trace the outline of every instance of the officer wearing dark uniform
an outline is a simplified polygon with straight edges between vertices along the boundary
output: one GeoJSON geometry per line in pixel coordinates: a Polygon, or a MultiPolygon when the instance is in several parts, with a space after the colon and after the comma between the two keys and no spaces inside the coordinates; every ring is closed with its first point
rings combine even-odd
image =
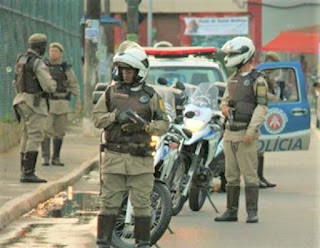
{"type": "Polygon", "coordinates": [[[50,142],[52,136],[53,152],[51,162],[52,165],[60,166],[64,166],[60,159],[60,153],[67,126],[68,120],[69,106],[71,94],[75,95],[76,101],[76,106],[77,112],[81,112],[80,91],[79,84],[71,65],[68,64],[62,61],[64,48],[61,44],[57,42],[50,43],[49,60],[45,61],[45,62],[48,67],[53,78],[57,83],[57,91],[49,96],[49,106],[50,104],[49,114],[46,120],[45,137],[41,144],[42,150],[43,165],[48,166],[50,157],[50,142]]]}
{"type": "Polygon", "coordinates": [[[228,119],[224,136],[224,146],[226,166],[227,192],[227,209],[222,216],[215,218],[215,221],[238,221],[238,208],[240,189],[240,176],[242,175],[244,179],[245,187],[246,207],[248,216],[246,222],[249,223],[258,223],[258,201],[259,179],[257,173],[257,168],[258,164],[257,157],[257,149],[260,125],[264,122],[267,112],[267,96],[268,88],[267,83],[259,71],[254,70],[252,65],[255,48],[253,43],[248,37],[236,37],[225,44],[222,49],[226,54],[225,61],[226,67],[237,67],[236,73],[230,77],[221,104],[221,111],[228,119]]]}
{"type": "Polygon", "coordinates": [[[106,142],[105,147],[105,158],[101,165],[102,182],[101,205],[101,211],[98,216],[97,235],[97,243],[99,248],[108,248],[111,244],[112,233],[123,197],[124,193],[130,189],[130,197],[133,207],[135,219],[135,225],[134,234],[136,241],[136,247],[146,248],[150,246],[150,227],[151,219],[150,196],[153,188],[154,176],[153,159],[149,145],[153,134],[160,135],[164,134],[168,128],[168,122],[163,103],[157,94],[152,88],[145,85],[144,79],[147,77],[149,66],[147,57],[144,51],[137,47],[132,47],[116,54],[113,61],[118,70],[118,76],[119,80],[108,87],[93,109],[93,120],[95,127],[104,129],[106,142]],[[132,111],[145,120],[145,122],[140,122],[135,118],[130,117],[129,111],[132,111]]]}
{"type": "Polygon", "coordinates": [[[17,115],[18,120],[23,123],[23,129],[20,147],[21,157],[21,170],[22,172],[20,182],[26,182],[39,183],[46,182],[46,180],[38,178],[35,174],[35,167],[37,159],[39,146],[43,138],[43,129],[46,116],[48,112],[47,97],[48,93],[53,93],[56,89],[56,82],[52,78],[47,67],[42,60],[41,57],[45,52],[47,41],[46,35],[42,34],[34,34],[29,37],[29,49],[18,57],[15,69],[15,78],[14,85],[18,94],[13,101],[13,105],[17,115]]]}

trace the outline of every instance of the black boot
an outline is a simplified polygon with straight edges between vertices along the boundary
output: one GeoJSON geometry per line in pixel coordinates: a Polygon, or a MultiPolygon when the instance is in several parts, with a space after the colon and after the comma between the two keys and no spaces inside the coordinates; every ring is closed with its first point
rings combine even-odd
{"type": "Polygon", "coordinates": [[[47,166],[49,166],[50,154],[50,137],[45,137],[41,144],[42,156],[42,165],[47,166]]]}
{"type": "Polygon", "coordinates": [[[240,187],[238,186],[228,186],[226,187],[227,197],[227,210],[220,216],[215,218],[215,221],[220,222],[228,222],[237,221],[238,219],[237,215],[238,213],[238,207],[240,191],[240,187]]]}
{"type": "Polygon", "coordinates": [[[25,153],[22,153],[21,151],[20,156],[20,161],[21,173],[21,177],[23,174],[23,166],[25,153]]]}
{"type": "Polygon", "coordinates": [[[221,183],[220,186],[219,193],[225,193],[226,191],[226,186],[227,182],[225,177],[225,173],[223,172],[221,172],[220,175],[220,179],[221,183]]]}
{"type": "Polygon", "coordinates": [[[135,248],[150,248],[150,231],[151,221],[151,217],[145,217],[139,216],[141,217],[136,216],[138,217],[135,217],[135,221],[134,234],[136,243],[135,248]]]}
{"type": "Polygon", "coordinates": [[[116,215],[106,215],[100,214],[98,215],[97,232],[97,240],[96,244],[98,245],[97,248],[110,248],[112,243],[112,234],[116,221],[116,215]]]}
{"type": "Polygon", "coordinates": [[[245,188],[246,206],[248,216],[246,222],[249,223],[258,223],[258,217],[257,213],[258,209],[258,198],[259,190],[258,186],[248,186],[246,187],[245,188]]]}
{"type": "Polygon", "coordinates": [[[20,182],[27,183],[43,183],[47,182],[46,180],[39,178],[35,175],[35,167],[37,159],[38,153],[37,151],[33,151],[29,152],[26,152],[24,157],[22,163],[23,168],[22,173],[20,180],[20,182]]]}
{"type": "Polygon", "coordinates": [[[63,164],[60,160],[60,152],[63,140],[64,139],[55,139],[54,137],[53,142],[53,155],[51,163],[53,165],[60,166],[64,166],[64,162],[63,164]]]}
{"type": "Polygon", "coordinates": [[[257,173],[258,171],[259,183],[259,188],[274,187],[277,185],[272,183],[271,183],[266,180],[263,175],[264,165],[264,156],[262,155],[258,155],[258,169],[257,173]]]}

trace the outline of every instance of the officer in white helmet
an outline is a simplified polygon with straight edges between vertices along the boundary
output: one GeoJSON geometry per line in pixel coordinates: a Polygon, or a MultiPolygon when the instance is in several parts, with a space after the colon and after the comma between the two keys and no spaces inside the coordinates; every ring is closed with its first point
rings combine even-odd
{"type": "Polygon", "coordinates": [[[246,222],[249,223],[258,223],[258,217],[257,213],[258,207],[258,201],[259,179],[257,173],[257,168],[258,164],[257,157],[257,149],[259,133],[259,127],[265,120],[268,109],[267,104],[268,103],[267,96],[268,88],[267,83],[262,74],[253,68],[253,63],[255,47],[251,39],[244,37],[237,37],[227,42],[222,48],[222,51],[226,53],[224,61],[227,67],[236,67],[236,72],[229,78],[226,90],[221,103],[221,111],[228,119],[224,136],[224,147],[226,163],[227,195],[227,210],[220,216],[215,218],[215,221],[238,221],[238,207],[240,191],[240,176],[242,175],[244,180],[245,188],[246,208],[248,216],[246,222]]]}
{"type": "Polygon", "coordinates": [[[151,135],[163,135],[168,129],[168,121],[163,102],[154,90],[150,87],[146,85],[144,81],[148,74],[149,68],[149,64],[146,53],[140,48],[130,46],[115,55],[113,60],[114,64],[117,68],[117,74],[118,81],[108,86],[105,92],[93,109],[93,120],[95,127],[105,129],[105,156],[101,166],[102,188],[101,201],[101,210],[98,216],[97,235],[97,243],[99,248],[110,248],[112,233],[123,197],[124,192],[130,190],[130,197],[133,207],[135,219],[135,225],[134,234],[136,241],[136,247],[145,248],[150,247],[150,228],[151,220],[150,197],[153,188],[154,178],[153,158],[151,155],[152,148],[150,147],[151,135]],[[133,121],[128,111],[131,110],[145,120],[144,123],[133,121]]]}

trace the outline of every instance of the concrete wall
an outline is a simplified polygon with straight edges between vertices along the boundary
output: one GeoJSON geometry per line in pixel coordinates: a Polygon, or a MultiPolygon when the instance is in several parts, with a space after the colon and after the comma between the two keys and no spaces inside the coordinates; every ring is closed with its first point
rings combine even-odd
{"type": "MultiPolygon", "coordinates": [[[[184,13],[188,12],[193,13],[213,12],[217,13],[222,12],[247,12],[247,5],[240,6],[231,0],[157,0],[153,0],[153,13],[184,13]]],[[[127,12],[127,5],[126,1],[110,1],[111,13],[123,13],[127,12]]],[[[149,7],[149,0],[142,0],[139,6],[139,10],[143,13],[147,12],[149,7]]]]}
{"type": "Polygon", "coordinates": [[[13,147],[19,144],[21,133],[21,126],[17,123],[0,123],[0,153],[4,152],[13,147]]]}
{"type": "MultiPolygon", "coordinates": [[[[307,5],[295,8],[279,8],[269,7],[265,5],[262,9],[262,44],[264,45],[277,36],[283,30],[300,28],[308,26],[312,26],[320,23],[320,0],[318,0],[319,5],[307,5]]],[[[280,5],[279,1],[272,0],[262,1],[267,4],[271,4],[279,6],[289,6],[298,3],[291,0],[281,0],[281,5],[280,5]]],[[[311,2],[316,3],[315,1],[303,1],[304,3],[311,2]]]]}

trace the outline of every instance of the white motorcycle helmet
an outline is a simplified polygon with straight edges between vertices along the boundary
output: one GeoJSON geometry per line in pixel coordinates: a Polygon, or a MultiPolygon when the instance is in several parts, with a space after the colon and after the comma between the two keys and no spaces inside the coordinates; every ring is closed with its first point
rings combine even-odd
{"type": "Polygon", "coordinates": [[[138,48],[129,48],[121,52],[119,52],[114,56],[113,61],[114,64],[119,67],[127,65],[137,70],[138,70],[137,77],[137,82],[143,82],[146,78],[148,74],[149,70],[149,62],[146,53],[142,50],[138,48]]]}
{"type": "Polygon", "coordinates": [[[250,39],[246,37],[236,37],[231,40],[227,41],[223,46],[221,50],[225,53],[227,54],[224,59],[224,60],[226,67],[235,67],[235,66],[239,67],[241,66],[250,60],[254,54],[255,50],[255,47],[251,39],[250,39]]]}

